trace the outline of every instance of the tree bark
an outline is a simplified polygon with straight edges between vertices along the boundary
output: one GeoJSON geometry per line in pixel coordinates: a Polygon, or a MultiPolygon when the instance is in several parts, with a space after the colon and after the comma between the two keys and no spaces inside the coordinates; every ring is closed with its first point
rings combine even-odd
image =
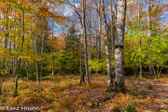
{"type": "MultiPolygon", "coordinates": [[[[35,60],[36,72],[37,84],[40,85],[39,74],[38,64],[38,60],[36,58],[35,60]]],[[[37,58],[37,36],[36,39],[34,43],[35,49],[35,55],[37,58]]]]}
{"type": "Polygon", "coordinates": [[[125,92],[126,90],[124,79],[124,40],[125,24],[126,8],[126,0],[118,0],[117,18],[117,20],[116,34],[115,45],[115,74],[116,72],[115,81],[115,90],[121,92],[125,92]]]}
{"type": "MultiPolygon", "coordinates": [[[[42,58],[41,65],[40,78],[40,82],[42,79],[43,72],[44,62],[44,58],[43,60],[44,57],[46,45],[45,40],[46,42],[46,36],[44,32],[42,31],[42,45],[41,54],[42,58]]],[[[44,28],[47,26],[44,26],[42,30],[47,30],[44,28]]]]}
{"type": "MultiPolygon", "coordinates": [[[[142,77],[142,62],[141,49],[141,36],[139,36],[139,50],[140,54],[139,59],[140,57],[140,61],[139,65],[140,63],[139,70],[140,68],[140,72],[139,77],[141,81],[142,77]]],[[[141,33],[140,22],[140,12],[141,8],[140,10],[141,6],[140,7],[141,3],[141,0],[138,0],[138,23],[139,29],[139,33],[141,33]]]]}
{"type": "Polygon", "coordinates": [[[87,80],[88,84],[90,84],[90,80],[88,68],[88,58],[87,54],[88,56],[87,42],[86,28],[85,17],[85,10],[86,4],[86,0],[82,0],[82,16],[83,30],[84,43],[85,55],[85,65],[87,80]]]}
{"type": "Polygon", "coordinates": [[[15,81],[15,87],[13,96],[16,97],[18,93],[17,89],[18,87],[18,76],[16,76],[15,81]]]}
{"type": "Polygon", "coordinates": [[[54,76],[55,75],[54,70],[54,61],[53,48],[53,40],[54,42],[53,37],[53,33],[52,35],[52,52],[51,50],[52,54],[52,76],[54,76]]]}
{"type": "MultiPolygon", "coordinates": [[[[152,58],[150,49],[151,49],[150,45],[151,41],[150,37],[152,36],[151,33],[152,35],[151,30],[151,17],[150,13],[151,9],[151,0],[148,0],[148,17],[147,15],[148,21],[148,35],[149,49],[149,54],[148,59],[151,60],[151,58],[152,58]]],[[[153,66],[152,68],[152,62],[151,62],[148,67],[149,67],[149,74],[152,75],[153,75],[153,68],[152,70],[153,66]]]]}
{"type": "Polygon", "coordinates": [[[28,62],[25,64],[26,70],[27,81],[29,81],[29,73],[28,62]]]}
{"type": "Polygon", "coordinates": [[[80,80],[79,84],[85,83],[85,75],[83,71],[80,75],[80,80]]]}
{"type": "Polygon", "coordinates": [[[111,41],[112,53],[112,57],[113,59],[114,51],[114,43],[113,30],[113,18],[112,5],[112,0],[110,0],[110,4],[111,18],[111,41]]]}
{"type": "MultiPolygon", "coordinates": [[[[21,54],[22,56],[24,42],[25,39],[24,38],[25,27],[24,26],[24,14],[25,16],[24,11],[23,9],[22,14],[22,22],[20,17],[20,23],[22,23],[22,29],[23,33],[22,31],[22,37],[21,50],[21,54]]],[[[19,75],[21,72],[21,59],[20,57],[18,64],[18,71],[17,71],[19,75]]],[[[22,4],[23,2],[23,0],[22,0],[22,4]]]]}
{"type": "Polygon", "coordinates": [[[109,43],[109,28],[107,22],[105,13],[104,0],[102,0],[102,10],[104,13],[103,12],[104,22],[106,33],[106,38],[105,47],[106,55],[107,67],[107,71],[108,85],[108,90],[112,90],[112,86],[111,71],[111,65],[110,58],[109,43]]]}
{"type": "Polygon", "coordinates": [[[82,55],[81,57],[82,53],[80,53],[80,75],[82,72],[82,55]]]}
{"type": "MultiPolygon", "coordinates": [[[[101,0],[99,0],[98,4],[96,0],[94,0],[95,3],[97,8],[96,9],[98,16],[98,33],[96,34],[97,40],[96,38],[97,52],[97,60],[99,61],[101,57],[101,32],[102,26],[101,19],[102,21],[101,14],[101,0]]],[[[98,72],[100,71],[96,70],[96,74],[98,74],[98,72]]],[[[95,23],[96,25],[96,22],[95,23]]]]}
{"type": "Polygon", "coordinates": [[[97,48],[98,52],[97,59],[100,60],[101,56],[101,30],[102,26],[101,19],[101,0],[99,0],[98,9],[98,47],[97,48]]]}
{"type": "MultiPolygon", "coordinates": [[[[92,60],[91,48],[93,47],[91,45],[92,41],[91,43],[92,39],[92,34],[91,36],[92,33],[91,32],[92,24],[91,26],[92,19],[91,21],[92,17],[92,13],[91,4],[90,5],[90,13],[89,11],[90,15],[89,22],[90,22],[89,27],[89,35],[90,33],[89,38],[89,49],[88,56],[89,60],[92,60]]],[[[91,71],[92,71],[89,67],[89,76],[91,76],[91,71]]],[[[92,65],[87,65],[90,67],[92,65]]]]}

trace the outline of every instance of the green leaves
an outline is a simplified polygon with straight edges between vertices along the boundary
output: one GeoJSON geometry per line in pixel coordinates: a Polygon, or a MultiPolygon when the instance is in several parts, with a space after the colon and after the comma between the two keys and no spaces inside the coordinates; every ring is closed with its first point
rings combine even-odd
{"type": "MultiPolygon", "coordinates": [[[[105,69],[106,71],[107,67],[106,59],[97,60],[95,57],[93,60],[88,60],[88,64],[91,66],[88,68],[95,70],[95,71],[98,70],[98,71],[102,69],[105,69]]],[[[112,61],[112,63],[113,63],[113,62],[112,61]]]]}

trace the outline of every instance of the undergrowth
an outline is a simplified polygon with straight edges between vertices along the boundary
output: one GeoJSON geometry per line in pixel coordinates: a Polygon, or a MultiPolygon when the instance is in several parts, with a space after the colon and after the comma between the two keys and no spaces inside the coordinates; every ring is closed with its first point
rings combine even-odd
{"type": "MultiPolygon", "coordinates": [[[[88,84],[83,84],[79,85],[78,83],[79,81],[77,77],[73,76],[59,76],[55,77],[51,77],[54,79],[50,80],[52,78],[47,76],[47,80],[43,80],[40,86],[37,85],[36,81],[31,81],[27,82],[26,80],[19,79],[18,82],[18,89],[17,93],[15,93],[14,88],[15,84],[12,79],[8,81],[3,83],[2,93],[3,93],[0,97],[0,106],[21,106],[25,105],[32,106],[36,106],[40,107],[42,112],[48,112],[46,111],[55,112],[70,112],[87,111],[87,110],[91,111],[95,109],[105,108],[106,110],[110,110],[113,112],[119,112],[117,111],[124,112],[144,112],[152,108],[154,109],[156,106],[151,102],[154,102],[154,100],[159,100],[159,97],[156,93],[155,95],[149,94],[148,90],[152,91],[154,87],[151,83],[146,83],[145,82],[144,87],[138,88],[143,81],[139,84],[138,81],[134,82],[131,80],[126,80],[126,85],[129,90],[126,94],[119,93],[115,93],[116,95],[112,95],[111,99],[104,102],[98,103],[99,100],[107,95],[110,95],[115,92],[105,92],[106,88],[107,90],[107,85],[106,76],[95,76],[97,77],[92,76],[91,79],[92,81],[90,86],[86,85],[88,84]],[[15,97],[12,96],[15,94],[15,97]]],[[[167,81],[166,79],[162,78],[161,81],[167,81]]],[[[156,110],[151,110],[154,111],[156,110]]]]}

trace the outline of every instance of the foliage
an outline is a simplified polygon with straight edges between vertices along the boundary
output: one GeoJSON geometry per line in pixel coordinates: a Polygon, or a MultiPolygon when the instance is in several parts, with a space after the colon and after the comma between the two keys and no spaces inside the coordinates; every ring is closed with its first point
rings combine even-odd
{"type": "MultiPolygon", "coordinates": [[[[98,60],[95,58],[93,59],[88,61],[88,64],[91,66],[89,68],[95,71],[97,70],[100,71],[104,69],[104,70],[108,70],[107,69],[106,59],[105,58],[98,60]]],[[[114,61],[115,60],[111,60],[111,63],[113,67],[114,61]]]]}
{"type": "MultiPolygon", "coordinates": [[[[53,53],[54,59],[54,66],[56,72],[57,70],[57,73],[64,74],[71,73],[69,74],[74,74],[79,73],[80,61],[79,63],[80,59],[80,58],[84,58],[82,56],[82,50],[80,42],[80,37],[76,35],[77,32],[73,26],[69,28],[69,34],[66,38],[65,36],[64,42],[65,41],[64,47],[60,47],[62,48],[53,53]]],[[[48,61],[44,63],[46,63],[48,65],[44,68],[47,69],[49,71],[51,71],[52,67],[51,64],[52,66],[52,53],[46,53],[45,57],[46,57],[48,61]]],[[[83,59],[82,62],[83,64],[83,59]]]]}
{"type": "Polygon", "coordinates": [[[107,69],[106,65],[107,67],[105,60],[104,59],[100,60],[98,60],[94,58],[93,60],[89,60],[88,63],[90,65],[92,65],[88,68],[95,70],[94,71],[98,70],[99,71],[103,69],[107,69]]]}

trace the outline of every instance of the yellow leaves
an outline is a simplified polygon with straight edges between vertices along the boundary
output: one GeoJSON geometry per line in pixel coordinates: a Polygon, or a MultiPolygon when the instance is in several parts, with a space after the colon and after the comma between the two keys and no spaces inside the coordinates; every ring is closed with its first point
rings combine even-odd
{"type": "Polygon", "coordinates": [[[27,10],[29,8],[26,4],[25,7],[27,10]]]}
{"type": "Polygon", "coordinates": [[[24,0],[25,2],[29,2],[29,0],[24,0]]]}
{"type": "Polygon", "coordinates": [[[5,69],[1,69],[0,72],[2,74],[7,74],[9,72],[5,69]]]}
{"type": "Polygon", "coordinates": [[[18,60],[20,59],[24,59],[26,57],[22,56],[20,56],[19,55],[18,60]]]}
{"type": "Polygon", "coordinates": [[[101,12],[101,14],[104,14],[106,12],[101,12]]]}
{"type": "Polygon", "coordinates": [[[30,63],[34,63],[35,60],[40,61],[43,59],[40,55],[37,55],[37,56],[31,52],[24,52],[26,51],[22,52],[23,53],[18,56],[18,60],[21,59],[21,60],[25,60],[30,63]]]}

